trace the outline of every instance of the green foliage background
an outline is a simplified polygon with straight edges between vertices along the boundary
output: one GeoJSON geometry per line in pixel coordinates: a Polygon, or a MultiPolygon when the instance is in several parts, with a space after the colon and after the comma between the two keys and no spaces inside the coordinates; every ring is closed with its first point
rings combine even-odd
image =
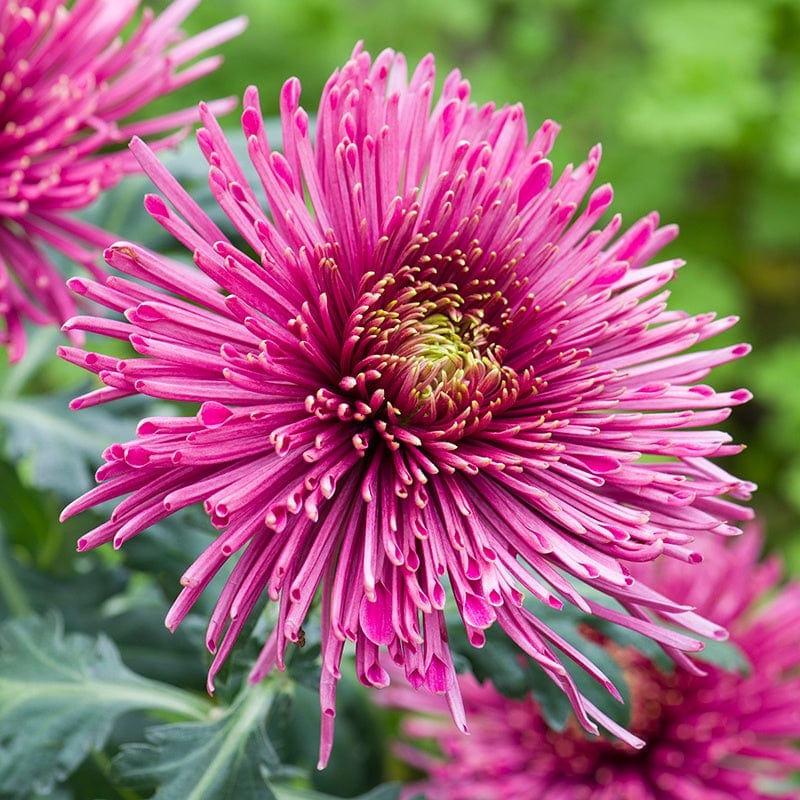
{"type": "MultiPolygon", "coordinates": [[[[194,33],[242,12],[251,19],[245,35],[221,48],[227,60],[219,71],[160,104],[163,109],[242,92],[250,83],[258,85],[266,115],[277,115],[280,86],[292,74],[302,79],[304,105],[314,111],[325,80],[361,39],[373,54],[386,47],[404,51],[411,65],[432,50],[441,75],[460,67],[479,102],[524,103],[531,132],[548,116],[564,126],[552,158],[557,166],[582,159],[596,141],[605,147],[600,179],[614,184],[617,208],[630,223],[654,208],[683,232],[664,255],[687,260],[672,290],[675,308],[741,315],[742,322],[724,340],[753,342],[753,355],[717,371],[711,380],[718,388],[750,387],[757,399],[734,412],[727,429],[749,448],[726,468],[761,485],[754,504],[765,524],[769,548],[782,551],[792,574],[800,576],[800,143],[800,0],[386,0],[204,0],[184,27],[194,33]]],[[[215,593],[212,586],[174,637],[161,624],[183,571],[212,535],[201,515],[180,517],[127,544],[122,552],[73,553],[75,538],[94,524],[87,514],[62,526],[56,522],[59,508],[90,485],[103,446],[132,437],[136,419],[159,410],[146,401],[65,414],[67,399],[79,393],[86,376],[51,356],[59,334],[41,330],[32,337],[27,358],[14,368],[0,368],[0,797],[134,800],[154,794],[160,800],[200,797],[318,798],[303,775],[316,761],[315,631],[307,631],[308,645],[293,661],[275,696],[241,687],[243,668],[263,633],[256,625],[254,645],[242,646],[215,699],[206,697],[202,629],[215,593]],[[45,614],[28,626],[18,621],[30,613],[45,614]],[[37,728],[23,727],[31,715],[42,722],[37,728]],[[256,720],[253,707],[270,711],[256,720]],[[46,615],[55,606],[64,620],[46,615]]],[[[377,720],[359,686],[343,682],[332,768],[314,776],[313,790],[353,796],[396,774],[385,759],[384,720],[377,720]]],[[[120,235],[159,247],[174,247],[140,209],[147,182],[134,178],[88,213],[120,235]]],[[[171,157],[170,166],[205,202],[203,164],[190,145],[171,157]]],[[[473,651],[472,668],[505,680],[518,691],[547,690],[527,675],[481,660],[473,651]]],[[[394,795],[379,788],[372,800],[394,795]]],[[[553,717],[565,711],[554,698],[553,717]]],[[[235,113],[222,122],[235,127],[235,113]]]]}

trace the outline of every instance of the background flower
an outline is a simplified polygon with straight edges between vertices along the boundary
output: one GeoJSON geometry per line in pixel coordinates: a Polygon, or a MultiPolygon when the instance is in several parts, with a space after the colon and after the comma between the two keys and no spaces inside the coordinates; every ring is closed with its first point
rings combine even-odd
{"type": "Polygon", "coordinates": [[[759,564],[760,536],[754,531],[732,542],[707,538],[701,547],[707,562],[691,574],[665,559],[636,568],[637,575],[728,627],[732,639],[750,662],[747,671],[729,672],[709,665],[706,676],[696,676],[679,669],[667,673],[634,649],[611,648],[625,670],[632,692],[631,729],[648,742],[639,752],[620,742],[591,740],[572,723],[561,733],[548,728],[535,701],[504,698],[488,682],[482,686],[469,674],[459,678],[473,734],[467,738],[454,732],[437,699],[407,689],[391,687],[385,701],[414,712],[402,722],[403,733],[415,743],[400,745],[397,753],[429,775],[417,788],[432,800],[486,800],[500,796],[585,800],[671,800],[675,798],[722,800],[753,800],[796,797],[796,791],[780,790],[778,782],[800,766],[796,743],[800,735],[800,710],[796,704],[800,681],[800,649],[794,632],[800,621],[800,583],[781,584],[781,565],[775,557],[759,564]],[[422,739],[434,739],[441,756],[418,747],[422,739]]]}
{"type": "Polygon", "coordinates": [[[211,618],[206,641],[215,653],[211,681],[262,593],[279,603],[277,623],[252,674],[255,680],[283,661],[286,642],[295,641],[321,586],[323,764],[331,744],[336,681],[346,640],[354,641],[358,676],[366,685],[385,686],[384,647],[414,685],[447,695],[456,723],[465,728],[444,622],[444,605],[449,588],[472,644],[480,647],[494,621],[570,696],[582,725],[596,732],[595,720],[627,735],[577,691],[553,644],[615,692],[604,674],[521,603],[525,594],[556,608],[564,601],[652,637],[689,668],[681,651],[700,647],[691,637],[659,624],[659,618],[705,636],[724,637],[722,629],[630,577],[628,564],[666,555],[687,563],[699,560],[693,538],[729,534],[750,512],[736,503],[753,488],[707,460],[739,452],[728,436],[713,429],[749,392],[718,393],[701,382],[711,368],[747,354],[746,345],[688,350],[734,325],[735,319],[668,311],[664,288],[681,262],[649,263],[677,231],[650,214],[622,233],[619,215],[596,227],[613,200],[608,184],[586,195],[598,169],[600,148],[554,181],[548,154],[559,128],[549,120],[530,138],[522,108],[473,105],[467,83],[454,71],[433,104],[434,59],[425,57],[408,79],[403,56],[385,50],[373,61],[359,47],[322,93],[314,145],[296,80],[287,81],[281,96],[283,154],[269,147],[255,88],[246,92],[242,126],[270,216],[250,184],[211,112],[204,107],[198,141],[209,165],[212,192],[247,244],[235,247],[138,139],[131,147],[165,198],[147,197],[148,212],[191,251],[199,271],[173,263],[133,243],[118,243],[107,252],[108,264],[148,285],[113,274],[103,284],[76,278],[73,290],[125,315],[124,322],[78,316],[65,327],[128,340],[141,357],[118,358],[65,346],[61,356],[97,374],[106,386],[75,401],[77,408],[137,393],[202,404],[196,416],[144,419],[135,440],[108,447],[97,487],[65,509],[65,517],[126,494],[108,521],[81,538],[80,549],[124,542],[180,508],[200,501],[221,534],[189,570],[166,624],[174,629],[229,556],[242,551],[211,618]],[[581,593],[582,583],[623,605],[622,613],[581,593]]]}
{"type": "MultiPolygon", "coordinates": [[[[198,56],[243,31],[245,18],[234,19],[185,40],[178,27],[200,0],[177,0],[157,18],[148,8],[131,31],[130,27],[140,0],[76,0],[68,5],[56,0],[11,0],[0,7],[0,291],[0,315],[3,321],[0,344],[6,344],[11,362],[20,359],[25,349],[24,319],[39,324],[61,323],[75,312],[74,302],[48,252],[50,247],[98,275],[98,253],[116,237],[74,217],[70,212],[85,207],[128,172],[138,171],[138,164],[124,146],[133,135],[152,138],[153,147],[166,147],[180,139],[197,116],[194,108],[143,118],[132,117],[153,101],[218,68],[221,57],[209,57],[181,69],[198,56]]],[[[234,107],[233,101],[221,101],[215,106],[220,112],[234,107]]]]}

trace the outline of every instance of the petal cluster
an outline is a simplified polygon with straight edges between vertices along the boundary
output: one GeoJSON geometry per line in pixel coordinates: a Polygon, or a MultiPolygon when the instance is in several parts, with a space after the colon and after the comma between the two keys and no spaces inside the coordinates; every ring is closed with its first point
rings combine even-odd
{"type": "Polygon", "coordinates": [[[108,447],[97,487],[65,509],[66,516],[123,496],[109,520],[80,539],[81,549],[112,542],[116,547],[182,507],[200,502],[220,534],[185,574],[183,590],[166,621],[174,628],[228,558],[238,558],[208,627],[208,646],[216,653],[210,681],[263,593],[278,604],[277,624],[254,671],[254,680],[279,665],[315,602],[321,604],[323,764],[331,741],[336,686],[345,644],[354,641],[357,675],[368,686],[388,684],[387,663],[400,664],[410,683],[447,696],[458,726],[466,728],[445,627],[445,603],[454,602],[473,645],[483,647],[486,628],[497,622],[571,698],[583,726],[610,722],[579,693],[560,659],[559,646],[612,691],[608,678],[523,606],[524,597],[559,608],[565,601],[654,637],[678,659],[700,646],[690,632],[723,637],[725,631],[633,578],[628,565],[664,554],[685,563],[700,560],[693,539],[735,533],[751,488],[710,461],[740,450],[715,428],[749,392],[719,393],[702,382],[711,368],[746,354],[748,346],[696,347],[736,321],[668,310],[666,286],[680,262],[651,260],[677,231],[651,214],[623,232],[619,215],[601,224],[613,196],[607,184],[590,192],[601,151],[555,178],[548,156],[558,129],[548,120],[530,137],[522,108],[473,104],[466,81],[452,72],[434,100],[434,59],[424,58],[409,77],[403,56],[387,50],[373,60],[359,48],[324,87],[313,137],[296,78],[281,93],[282,151],[269,144],[255,87],[246,90],[242,120],[251,164],[239,164],[215,117],[204,105],[198,138],[215,198],[242,238],[231,243],[140,140],[131,149],[162,194],[146,197],[147,211],[193,254],[194,267],[179,265],[130,242],[116,243],[105,255],[114,272],[102,282],[74,278],[73,291],[123,315],[120,321],[77,316],[65,327],[129,341],[135,353],[126,359],[64,346],[61,356],[98,375],[104,386],[74,402],[79,407],[134,394],[200,404],[196,415],[142,420],[135,439],[108,447]]]}
{"type": "Polygon", "coordinates": [[[750,660],[750,670],[745,674],[709,667],[705,678],[680,670],[665,674],[638,652],[617,650],[616,655],[625,666],[633,695],[632,729],[648,741],[639,752],[617,742],[587,739],[573,724],[561,733],[548,729],[534,700],[512,700],[501,695],[489,684],[479,685],[471,675],[459,678],[473,736],[460,737],[432,698],[393,686],[391,701],[414,712],[404,723],[405,733],[413,740],[434,739],[441,753],[436,756],[409,745],[400,746],[400,755],[429,774],[419,788],[432,800],[487,800],[498,797],[544,797],[562,800],[669,800],[676,798],[722,800],[789,800],[798,794],[777,788],[800,764],[796,743],[800,735],[800,713],[796,700],[800,686],[800,647],[793,632],[800,623],[800,583],[780,586],[781,566],[776,560],[757,562],[761,538],[754,534],[730,542],[708,539],[703,549],[708,561],[690,583],[684,571],[664,560],[636,571],[647,573],[654,585],[697,606],[705,614],[728,626],[732,640],[750,660]]]}
{"type": "MultiPolygon", "coordinates": [[[[197,119],[195,108],[135,121],[129,118],[152,101],[218,68],[220,57],[195,58],[242,31],[244,19],[235,19],[185,40],[178,27],[200,0],[176,0],[157,17],[147,8],[123,42],[122,37],[136,16],[140,0],[75,0],[67,5],[59,0],[9,0],[0,6],[0,320],[0,345],[6,345],[12,362],[23,356],[25,342],[23,320],[44,324],[61,323],[75,313],[74,301],[46,250],[52,248],[99,275],[98,250],[107,247],[115,237],[69,215],[89,204],[104,190],[116,184],[124,174],[140,170],[138,164],[125,147],[132,135],[155,137],[158,147],[168,146],[186,133],[180,130],[197,119]]],[[[216,106],[221,111],[234,105],[226,100],[216,106]]]]}

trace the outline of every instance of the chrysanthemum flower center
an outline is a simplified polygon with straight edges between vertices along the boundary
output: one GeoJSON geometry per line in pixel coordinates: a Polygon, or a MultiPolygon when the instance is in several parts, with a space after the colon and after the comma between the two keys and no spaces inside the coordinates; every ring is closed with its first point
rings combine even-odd
{"type": "Polygon", "coordinates": [[[343,366],[353,383],[361,387],[368,403],[376,391],[381,393],[391,420],[423,426],[457,422],[462,433],[510,402],[519,391],[515,370],[503,364],[504,348],[496,342],[497,326],[487,319],[486,310],[497,303],[490,286],[472,285],[468,296],[452,283],[438,283],[416,268],[404,268],[397,273],[384,276],[362,294],[358,307],[349,321],[343,366]]]}
{"type": "Polygon", "coordinates": [[[442,313],[433,313],[423,321],[420,327],[420,334],[418,346],[418,352],[413,352],[412,357],[427,361],[437,372],[440,366],[449,378],[459,369],[463,369],[465,364],[475,356],[475,352],[463,337],[456,320],[442,313]]]}
{"type": "MultiPolygon", "coordinates": [[[[405,359],[403,366],[416,377],[415,385],[411,389],[412,402],[416,401],[416,408],[435,398],[438,393],[446,394],[454,400],[469,392],[470,385],[482,372],[499,370],[500,366],[491,356],[491,348],[485,348],[488,354],[483,356],[481,344],[485,344],[481,330],[482,326],[473,320],[465,320],[453,302],[444,313],[435,311],[413,325],[414,334],[405,341],[398,354],[405,359]]],[[[425,313],[433,303],[422,302],[419,311],[425,313]]]]}

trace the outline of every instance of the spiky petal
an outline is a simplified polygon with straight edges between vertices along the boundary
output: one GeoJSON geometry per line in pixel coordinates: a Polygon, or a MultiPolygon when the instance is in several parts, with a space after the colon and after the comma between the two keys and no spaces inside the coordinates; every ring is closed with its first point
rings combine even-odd
{"type": "MultiPolygon", "coordinates": [[[[676,233],[651,214],[622,234],[618,216],[593,231],[612,201],[608,185],[595,189],[578,212],[598,168],[599,147],[577,168],[570,167],[554,182],[547,157],[558,127],[547,121],[530,139],[521,107],[475,106],[459,73],[450,74],[434,104],[434,60],[427,56],[408,79],[403,56],[386,50],[374,62],[359,48],[323,90],[313,144],[297,80],[287,81],[281,96],[283,153],[269,147],[255,88],[246,91],[242,124],[259,187],[253,188],[208,108],[197,141],[209,163],[212,192],[247,244],[232,245],[140,141],[131,148],[164,197],[147,197],[147,211],[193,253],[196,269],[173,264],[133,243],[118,243],[107,252],[108,264],[130,277],[72,281],[75,292],[124,314],[122,323],[81,316],[66,327],[129,340],[138,356],[124,359],[63,347],[63,357],[97,374],[106,386],[75,401],[75,408],[133,394],[200,403],[196,416],[144,420],[134,440],[107,448],[96,488],[66,508],[65,517],[126,494],[110,520],[81,538],[80,548],[124,542],[184,506],[201,502],[220,535],[187,571],[167,624],[174,629],[228,557],[240,554],[207,631],[215,673],[262,593],[278,603],[278,622],[254,671],[255,680],[283,661],[286,643],[295,641],[317,593],[321,597],[323,764],[331,744],[336,688],[345,641],[354,641],[357,675],[367,685],[386,686],[385,651],[414,685],[447,695],[458,726],[465,727],[443,616],[450,595],[476,648],[485,644],[484,630],[496,621],[571,696],[582,725],[593,731],[604,716],[579,694],[553,646],[562,640],[521,604],[525,595],[558,608],[564,600],[654,637],[678,658],[700,644],[674,627],[720,637],[725,631],[632,579],[627,565],[663,554],[687,562],[699,560],[692,539],[730,533],[750,512],[736,503],[752,488],[708,461],[740,450],[714,427],[748,392],[718,393],[700,382],[712,367],[746,354],[747,346],[687,350],[735,323],[667,310],[665,286],[678,264],[648,262],[676,233]],[[581,582],[622,604],[622,613],[581,595],[581,582]]],[[[570,655],[611,689],[608,679],[580,653],[570,655]]]]}
{"type": "Polygon", "coordinates": [[[545,797],[557,800],[669,800],[687,798],[719,800],[790,800],[797,797],[796,789],[781,791],[776,787],[800,766],[796,743],[800,736],[800,712],[796,703],[800,685],[800,648],[794,633],[800,623],[800,583],[781,586],[781,565],[775,558],[758,563],[761,537],[754,533],[734,541],[707,538],[701,547],[708,561],[692,574],[666,559],[640,566],[635,573],[666,593],[694,605],[704,614],[729,627],[733,641],[750,661],[750,670],[743,673],[707,666],[707,676],[695,676],[680,670],[666,674],[638,652],[615,649],[616,656],[625,666],[633,696],[632,729],[648,742],[640,752],[619,743],[589,739],[573,726],[560,733],[549,729],[533,699],[512,700],[499,694],[489,683],[480,686],[471,675],[459,678],[473,736],[463,737],[454,732],[441,703],[418,692],[393,687],[387,700],[412,712],[403,724],[410,743],[401,745],[398,753],[429,775],[413,792],[420,790],[431,800],[487,800],[498,797],[545,797]],[[415,746],[425,738],[438,742],[441,757],[415,746]]]}
{"type": "MultiPolygon", "coordinates": [[[[233,19],[185,41],[178,27],[200,0],[175,0],[158,18],[147,8],[125,42],[119,37],[135,18],[140,0],[75,0],[67,5],[58,0],[10,0],[0,6],[0,320],[0,345],[6,345],[11,362],[20,359],[25,349],[24,319],[39,324],[60,324],[75,313],[75,304],[47,251],[51,247],[99,276],[99,253],[117,237],[72,217],[71,212],[89,205],[103,191],[117,184],[123,175],[140,169],[125,146],[133,135],[153,137],[152,146],[162,148],[178,141],[198,117],[194,108],[134,121],[129,118],[153,101],[216,69],[222,59],[216,56],[194,59],[244,30],[244,18],[233,19]]],[[[236,103],[228,99],[215,104],[219,112],[231,109],[236,103]]]]}

